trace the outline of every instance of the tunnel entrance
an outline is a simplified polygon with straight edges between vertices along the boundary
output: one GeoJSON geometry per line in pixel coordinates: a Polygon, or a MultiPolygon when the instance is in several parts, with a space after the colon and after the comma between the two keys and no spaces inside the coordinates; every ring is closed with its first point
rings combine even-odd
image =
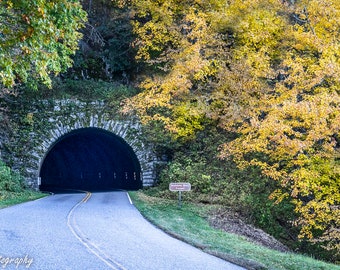
{"type": "Polygon", "coordinates": [[[71,132],[63,136],[50,148],[41,165],[40,174],[41,181],[40,190],[47,191],[70,189],[87,190],[93,191],[118,189],[135,190],[142,188],[141,171],[140,164],[132,148],[121,138],[110,132],[97,128],[82,128],[71,132]]]}

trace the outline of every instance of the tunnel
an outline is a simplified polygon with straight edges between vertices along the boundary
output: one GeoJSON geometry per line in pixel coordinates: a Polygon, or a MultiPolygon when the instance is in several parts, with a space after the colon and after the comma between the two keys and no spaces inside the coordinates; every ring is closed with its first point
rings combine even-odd
{"type": "Polygon", "coordinates": [[[41,164],[40,175],[40,190],[45,191],[72,190],[102,191],[119,189],[128,190],[137,190],[142,188],[141,169],[139,161],[132,148],[120,137],[110,132],[97,128],[82,128],[64,135],[55,142],[47,153],[41,164]]]}

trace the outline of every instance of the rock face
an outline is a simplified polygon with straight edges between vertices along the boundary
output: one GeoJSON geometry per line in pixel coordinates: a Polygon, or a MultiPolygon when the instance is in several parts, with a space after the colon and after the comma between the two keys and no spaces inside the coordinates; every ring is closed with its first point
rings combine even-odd
{"type": "Polygon", "coordinates": [[[117,113],[115,114],[103,101],[86,102],[70,99],[53,101],[45,100],[24,104],[20,103],[20,107],[13,107],[9,113],[11,127],[1,137],[0,150],[1,158],[15,170],[19,171],[25,177],[27,185],[33,188],[38,189],[40,182],[40,173],[41,167],[47,154],[60,139],[71,132],[86,128],[94,128],[104,130],[117,136],[132,148],[140,164],[141,172],[141,179],[144,186],[150,186],[154,184],[156,175],[155,170],[157,159],[150,146],[145,145],[140,125],[135,117],[123,117],[117,113]]]}

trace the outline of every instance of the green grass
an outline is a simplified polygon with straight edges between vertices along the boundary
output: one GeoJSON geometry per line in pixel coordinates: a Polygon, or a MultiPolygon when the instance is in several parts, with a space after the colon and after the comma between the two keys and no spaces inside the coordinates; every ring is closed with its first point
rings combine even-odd
{"type": "Polygon", "coordinates": [[[314,270],[340,270],[340,266],[319,261],[309,257],[292,253],[284,253],[269,249],[252,243],[239,236],[218,230],[211,227],[206,219],[207,213],[209,210],[209,206],[184,203],[181,209],[179,208],[176,201],[162,199],[155,197],[151,197],[139,191],[140,192],[130,192],[130,195],[135,205],[144,216],[148,220],[168,233],[173,236],[191,244],[207,252],[242,266],[248,269],[273,269],[277,270],[281,269],[314,270]]]}
{"type": "Polygon", "coordinates": [[[18,192],[8,192],[0,191],[0,209],[2,208],[9,207],[9,206],[25,202],[41,198],[47,196],[47,194],[42,193],[29,190],[24,190],[26,191],[18,192]]]}

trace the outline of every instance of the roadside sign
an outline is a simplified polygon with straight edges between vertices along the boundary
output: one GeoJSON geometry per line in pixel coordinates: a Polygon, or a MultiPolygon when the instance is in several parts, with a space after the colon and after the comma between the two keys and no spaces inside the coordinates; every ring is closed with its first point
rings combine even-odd
{"type": "Polygon", "coordinates": [[[172,191],[190,191],[191,189],[191,184],[189,183],[170,183],[169,186],[169,190],[172,191]]]}
{"type": "Polygon", "coordinates": [[[182,205],[182,191],[190,191],[191,189],[191,184],[189,183],[170,183],[169,186],[169,190],[172,191],[177,191],[178,193],[178,205],[180,209],[182,205]]]}

